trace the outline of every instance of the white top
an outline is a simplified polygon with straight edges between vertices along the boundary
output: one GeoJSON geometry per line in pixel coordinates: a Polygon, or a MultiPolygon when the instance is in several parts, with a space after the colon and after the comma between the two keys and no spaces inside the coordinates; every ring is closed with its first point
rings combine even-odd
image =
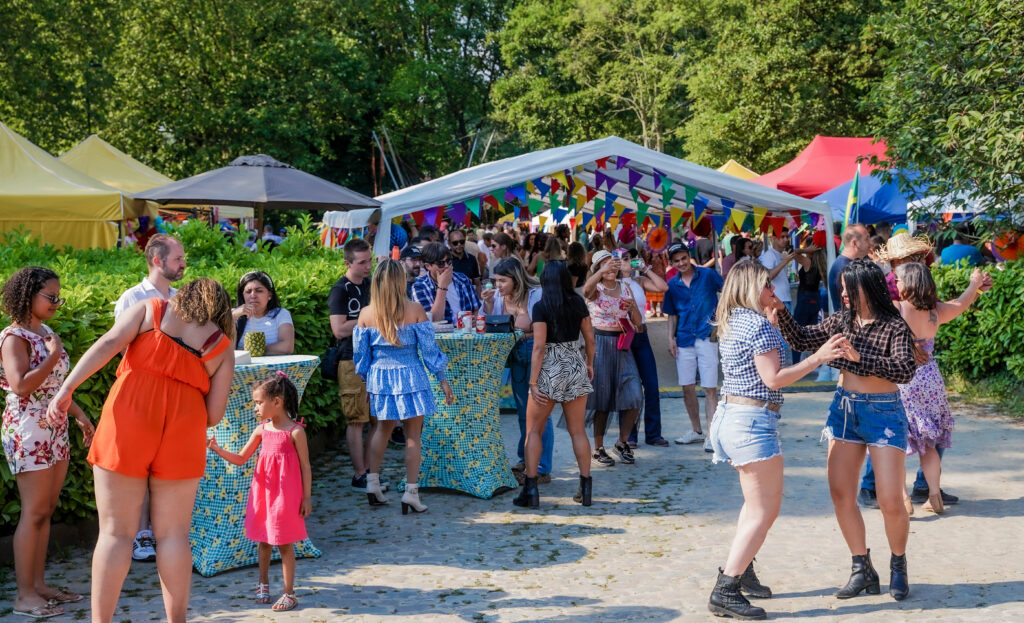
{"type": "MultiPolygon", "coordinates": [[[[137,285],[125,291],[119,298],[115,304],[114,312],[115,320],[125,311],[133,305],[139,302],[153,298],[165,299],[163,295],[146,277],[137,285]]],[[[172,298],[177,291],[174,287],[170,287],[167,299],[172,298]]]]}
{"type": "Polygon", "coordinates": [[[271,345],[279,341],[279,328],[283,325],[294,325],[289,312],[283,308],[278,308],[268,313],[261,318],[248,317],[245,328],[242,334],[238,336],[237,346],[240,349],[244,348],[244,336],[251,332],[259,331],[264,333],[265,337],[265,342],[267,346],[271,345]]]}
{"type": "MultiPolygon", "coordinates": [[[[776,296],[783,302],[791,302],[792,300],[788,274],[790,267],[786,267],[777,274],[773,281],[773,288],[776,296]]],[[[783,262],[783,255],[769,245],[765,246],[763,251],[759,258],[760,263],[767,269],[772,270],[783,262]]]]}
{"type": "Polygon", "coordinates": [[[646,292],[642,286],[631,278],[629,277],[622,279],[622,282],[630,287],[634,299],[639,307],[642,324],[646,324],[646,315],[645,311],[647,302],[646,296],[646,292]]]}
{"type": "MultiPolygon", "coordinates": [[[[534,306],[541,300],[542,290],[540,287],[536,287],[529,289],[527,297],[527,303],[529,314],[532,320],[534,306]]],[[[499,293],[496,292],[493,310],[493,314],[505,314],[504,301],[503,296],[499,293]]]]}

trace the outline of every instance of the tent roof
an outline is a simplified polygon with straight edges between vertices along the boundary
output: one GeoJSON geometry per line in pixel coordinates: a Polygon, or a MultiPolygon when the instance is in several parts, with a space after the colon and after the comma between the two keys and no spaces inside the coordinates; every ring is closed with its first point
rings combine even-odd
{"type": "MultiPolygon", "coordinates": [[[[885,157],[886,142],[868,138],[828,137],[818,135],[790,162],[777,169],[751,180],[759,184],[808,198],[815,197],[853,178],[857,170],[858,158],[874,156],[885,157]]],[[[861,165],[861,175],[867,174],[877,168],[865,160],[861,165]]]]}
{"type": "Polygon", "coordinates": [[[713,214],[723,213],[721,199],[734,201],[736,209],[749,212],[754,205],[781,213],[797,210],[830,216],[828,205],[755,184],[612,136],[594,141],[543,150],[475,166],[426,182],[376,197],[382,202],[381,228],[376,237],[375,254],[387,254],[388,231],[392,218],[432,207],[446,205],[486,194],[496,189],[503,188],[567,171],[594,189],[598,173],[620,182],[615,187],[616,201],[627,207],[636,209],[628,190],[630,174],[639,181],[634,186],[639,191],[653,196],[651,212],[661,213],[660,190],[655,189],[654,175],[656,171],[672,181],[678,193],[671,203],[672,207],[685,208],[683,184],[696,188],[709,202],[706,212],[713,214]],[[607,160],[606,168],[599,171],[598,160],[607,160]]]}
{"type": "Polygon", "coordinates": [[[715,170],[746,180],[750,180],[759,176],[758,174],[750,169],[739,163],[733,159],[730,159],[715,170]]]}
{"type": "Polygon", "coordinates": [[[107,185],[129,193],[134,193],[169,183],[172,179],[156,171],[121,151],[94,134],[60,156],[59,160],[107,185]]]}
{"type": "MultiPolygon", "coordinates": [[[[859,207],[851,209],[851,222],[855,221],[864,224],[873,224],[883,222],[893,223],[907,220],[908,197],[900,190],[899,184],[894,180],[884,184],[880,178],[873,175],[861,175],[859,179],[859,207]]],[[[851,179],[816,197],[817,200],[825,201],[830,205],[834,220],[840,221],[844,218],[852,180],[851,179]]],[[[922,196],[923,188],[912,191],[912,196],[922,196]]]]}

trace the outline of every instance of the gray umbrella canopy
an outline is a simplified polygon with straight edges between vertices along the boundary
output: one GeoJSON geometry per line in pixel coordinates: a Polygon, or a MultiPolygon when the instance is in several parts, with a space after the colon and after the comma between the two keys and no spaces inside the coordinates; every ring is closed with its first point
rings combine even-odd
{"type": "Polygon", "coordinates": [[[152,201],[160,204],[209,205],[230,205],[269,209],[310,209],[339,210],[380,206],[380,202],[354,191],[302,171],[263,154],[238,157],[227,166],[135,194],[135,199],[152,201]]]}

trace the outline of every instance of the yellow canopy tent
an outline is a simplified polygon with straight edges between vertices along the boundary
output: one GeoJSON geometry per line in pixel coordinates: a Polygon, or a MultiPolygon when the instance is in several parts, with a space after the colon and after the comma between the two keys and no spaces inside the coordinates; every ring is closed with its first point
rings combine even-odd
{"type": "Polygon", "coordinates": [[[734,160],[730,159],[716,170],[745,180],[749,180],[759,176],[759,174],[740,164],[734,160]]]}
{"type": "Polygon", "coordinates": [[[117,221],[122,220],[124,201],[121,192],[67,165],[32,143],[0,122],[0,231],[8,231],[22,226],[45,243],[52,243],[58,246],[70,245],[76,248],[111,247],[117,242],[117,221]]]}
{"type": "MultiPolygon", "coordinates": [[[[108,185],[121,190],[130,195],[173,182],[173,180],[126,154],[96,135],[92,135],[58,158],[63,162],[80,171],[108,185]]],[[[125,204],[125,218],[136,218],[141,215],[157,216],[157,206],[151,202],[129,199],[125,204]]],[[[254,211],[250,208],[242,208],[231,206],[219,207],[216,214],[223,218],[252,218],[254,211]]],[[[205,206],[196,207],[207,213],[212,208],[205,206]]]]}

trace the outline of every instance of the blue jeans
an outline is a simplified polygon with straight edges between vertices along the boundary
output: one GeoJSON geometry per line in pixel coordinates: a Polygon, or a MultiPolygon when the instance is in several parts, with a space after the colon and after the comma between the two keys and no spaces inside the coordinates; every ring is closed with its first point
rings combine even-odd
{"type": "MultiPolygon", "coordinates": [[[[875,491],[875,479],[870,456],[868,456],[865,467],[865,472],[861,481],[861,488],[867,489],[871,491],[875,491]]],[[[916,490],[928,490],[929,488],[922,469],[919,467],[913,487],[916,490]]],[[[945,448],[936,448],[941,461],[945,448]]]]}
{"type": "MultiPolygon", "coordinates": [[[[644,410],[645,442],[649,444],[654,442],[662,437],[661,424],[660,397],[660,390],[655,356],[647,332],[635,334],[631,344],[631,348],[638,370],[644,392],[644,410]]],[[[629,439],[635,442],[637,437],[638,424],[634,424],[634,428],[630,435],[629,439]]]]}
{"type": "MultiPolygon", "coordinates": [[[[516,404],[520,435],[517,446],[517,455],[520,461],[524,461],[524,446],[526,434],[526,411],[529,398],[529,383],[533,342],[533,338],[526,338],[516,342],[510,362],[511,386],[516,404]]],[[[554,440],[554,430],[550,417],[542,435],[542,451],[538,468],[538,474],[550,474],[552,467],[552,460],[554,440]]]]}

